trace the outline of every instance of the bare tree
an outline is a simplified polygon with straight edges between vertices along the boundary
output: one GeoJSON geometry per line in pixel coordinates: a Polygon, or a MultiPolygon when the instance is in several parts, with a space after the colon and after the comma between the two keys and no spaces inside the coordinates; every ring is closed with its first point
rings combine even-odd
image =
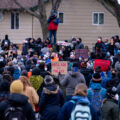
{"type": "Polygon", "coordinates": [[[115,18],[116,16],[116,19],[118,23],[118,24],[120,28],[120,6],[118,2],[118,0],[97,0],[112,14],[115,18]]]}
{"type": "MultiPolygon", "coordinates": [[[[23,7],[21,3],[17,0],[14,0],[14,1],[18,6],[26,11],[30,14],[38,19],[40,23],[42,31],[44,41],[45,39],[46,41],[48,34],[48,26],[47,19],[46,10],[46,6],[44,0],[38,0],[38,13],[37,11],[33,11],[28,8],[23,7]]],[[[52,7],[50,13],[53,12],[57,12],[62,0],[52,0],[52,7]]]]}

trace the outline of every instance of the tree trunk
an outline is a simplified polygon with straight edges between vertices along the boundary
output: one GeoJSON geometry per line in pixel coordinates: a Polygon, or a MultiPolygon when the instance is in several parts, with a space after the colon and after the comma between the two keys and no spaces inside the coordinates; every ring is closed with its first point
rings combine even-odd
{"type": "Polygon", "coordinates": [[[47,20],[48,19],[44,18],[39,17],[39,21],[41,26],[43,38],[43,40],[47,40],[48,34],[48,25],[47,20]]]}
{"type": "Polygon", "coordinates": [[[39,21],[41,25],[42,32],[43,36],[43,40],[46,40],[48,36],[48,27],[47,18],[45,6],[44,0],[38,0],[38,5],[40,16],[39,17],[39,21]]]}

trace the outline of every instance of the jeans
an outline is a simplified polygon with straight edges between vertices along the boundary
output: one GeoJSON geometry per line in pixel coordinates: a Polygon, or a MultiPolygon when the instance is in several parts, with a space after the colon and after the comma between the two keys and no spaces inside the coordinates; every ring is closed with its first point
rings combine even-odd
{"type": "Polygon", "coordinates": [[[57,31],[55,30],[49,30],[49,39],[51,44],[52,40],[52,34],[54,38],[54,40],[53,44],[56,44],[56,35],[57,31]]]}

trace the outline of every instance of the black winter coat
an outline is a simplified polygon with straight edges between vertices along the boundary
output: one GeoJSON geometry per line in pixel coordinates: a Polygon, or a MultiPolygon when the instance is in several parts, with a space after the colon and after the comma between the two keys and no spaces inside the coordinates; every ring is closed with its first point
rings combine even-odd
{"type": "Polygon", "coordinates": [[[60,96],[62,96],[60,92],[58,95],[58,90],[56,85],[51,85],[53,86],[48,86],[44,88],[40,99],[40,103],[39,108],[40,106],[41,119],[39,120],[57,120],[57,116],[59,112],[60,108],[60,103],[63,103],[61,102],[60,102],[60,98],[63,98],[60,96]]]}
{"type": "Polygon", "coordinates": [[[86,68],[81,68],[80,71],[84,76],[86,81],[86,85],[89,87],[90,80],[92,79],[93,70],[86,68]]]}
{"type": "Polygon", "coordinates": [[[13,105],[18,107],[22,107],[24,111],[24,115],[26,116],[27,120],[35,120],[35,117],[32,107],[28,102],[28,97],[25,96],[20,94],[17,94],[13,93],[15,94],[10,94],[8,98],[8,100],[6,100],[0,103],[0,120],[4,120],[4,113],[8,106],[9,105],[13,105]]]}

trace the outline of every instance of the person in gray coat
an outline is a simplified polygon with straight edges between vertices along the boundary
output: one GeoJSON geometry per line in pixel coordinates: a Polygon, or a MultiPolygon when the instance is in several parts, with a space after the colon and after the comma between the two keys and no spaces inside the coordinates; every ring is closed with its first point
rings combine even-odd
{"type": "Polygon", "coordinates": [[[86,82],[83,74],[81,73],[80,72],[78,68],[78,64],[76,63],[74,63],[72,67],[72,69],[73,70],[69,71],[68,72],[64,77],[64,78],[60,76],[62,75],[59,75],[59,81],[61,85],[61,86],[66,88],[66,101],[70,100],[71,99],[74,92],[74,90],[77,84],[81,83],[85,83],[86,85],[86,82]]]}
{"type": "Polygon", "coordinates": [[[82,39],[80,38],[77,39],[77,45],[76,43],[75,49],[84,49],[84,44],[82,43],[82,39]]]}

